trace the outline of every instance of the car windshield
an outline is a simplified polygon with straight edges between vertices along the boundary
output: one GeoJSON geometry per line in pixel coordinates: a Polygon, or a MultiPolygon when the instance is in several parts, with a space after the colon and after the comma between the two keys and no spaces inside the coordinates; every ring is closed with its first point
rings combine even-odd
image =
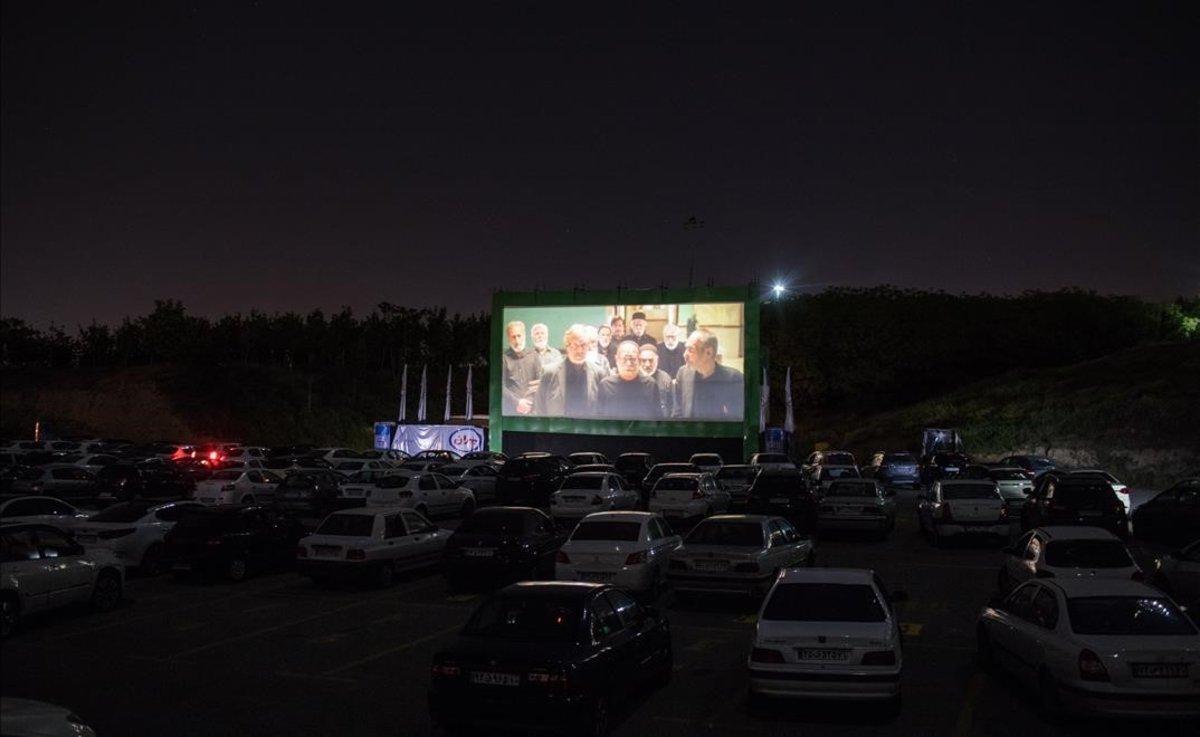
{"type": "Polygon", "coordinates": [[[1068,599],[1067,606],[1072,630],[1077,634],[1096,635],[1133,635],[1137,636],[1192,635],[1198,631],[1169,599],[1131,596],[1114,596],[1110,597],[1085,597],[1068,599]]]}
{"type": "Polygon", "coordinates": [[[492,460],[492,455],[488,452],[472,452],[463,456],[463,460],[492,460]]]}
{"type": "Polygon", "coordinates": [[[787,495],[803,491],[803,479],[799,473],[781,474],[764,473],[759,475],[755,480],[752,487],[753,493],[758,496],[767,495],[787,495]]]}
{"type": "Polygon", "coordinates": [[[841,478],[856,478],[860,476],[858,469],[852,466],[844,467],[835,467],[823,466],[820,473],[821,480],[841,478]]]}
{"type": "Polygon", "coordinates": [[[1084,484],[1072,483],[1060,483],[1054,491],[1054,499],[1057,503],[1074,508],[1085,509],[1100,509],[1107,506],[1113,508],[1120,503],[1111,487],[1104,483],[1088,483],[1084,484]]]}
{"type": "Polygon", "coordinates": [[[687,535],[686,544],[693,545],[711,545],[762,548],[764,544],[762,525],[756,522],[743,522],[718,520],[701,522],[687,535]]]}
{"type": "Polygon", "coordinates": [[[711,454],[700,454],[692,456],[691,461],[694,464],[717,465],[722,465],[722,460],[719,455],[711,454]]]}
{"type": "Polygon", "coordinates": [[[213,473],[209,479],[222,481],[225,480],[236,480],[242,475],[243,471],[239,470],[221,470],[213,473]]]}
{"type": "Polygon", "coordinates": [[[547,642],[575,642],[581,614],[578,603],[535,597],[521,598],[510,596],[492,598],[480,606],[473,615],[464,629],[464,635],[524,641],[547,642]]]}
{"type": "Polygon", "coordinates": [[[525,514],[517,511],[489,511],[485,510],[476,513],[466,519],[459,525],[458,530],[462,532],[481,534],[495,534],[500,535],[521,534],[525,528],[525,514]]]}
{"type": "Polygon", "coordinates": [[[995,499],[999,497],[994,486],[990,484],[968,484],[948,484],[942,486],[942,499],[947,500],[972,500],[995,499]]]}
{"type": "Polygon", "coordinates": [[[787,583],[776,586],[763,611],[762,619],[776,621],[866,622],[885,622],[885,612],[872,586],[865,584],[821,583],[787,583]]]}
{"type": "Polygon", "coordinates": [[[716,478],[720,480],[744,480],[752,477],[757,471],[749,467],[733,467],[725,466],[717,473],[716,478]]]}
{"type": "Polygon", "coordinates": [[[1020,480],[1026,480],[1026,476],[1018,470],[993,470],[988,473],[990,478],[997,481],[1020,480]]]}
{"type": "Polygon", "coordinates": [[[577,525],[570,539],[574,541],[636,541],[640,539],[641,524],[637,522],[605,521],[588,521],[584,520],[577,525]]]}
{"type": "Polygon", "coordinates": [[[360,470],[353,473],[346,477],[345,481],[348,483],[362,483],[370,481],[371,474],[364,470],[360,470]]]}
{"type": "Polygon", "coordinates": [[[828,488],[827,497],[876,497],[876,492],[874,483],[835,482],[828,488]]]}
{"type": "Polygon", "coordinates": [[[88,522],[102,522],[127,523],[136,521],[144,517],[149,509],[159,502],[152,502],[132,501],[113,505],[91,516],[88,522]]]}
{"type": "Polygon", "coordinates": [[[604,481],[604,477],[599,475],[571,475],[563,483],[561,488],[564,490],[599,490],[603,488],[604,481]]]}
{"type": "Polygon", "coordinates": [[[659,480],[655,486],[655,491],[680,490],[695,490],[698,486],[698,480],[693,477],[664,477],[659,480]]]}
{"type": "Polygon", "coordinates": [[[910,453],[890,453],[885,454],[883,462],[887,464],[915,464],[917,459],[910,453]]]}
{"type": "Polygon", "coordinates": [[[1134,565],[1124,544],[1118,540],[1061,540],[1049,542],[1046,552],[1046,564],[1055,567],[1080,568],[1126,568],[1134,565]]]}
{"type": "Polygon", "coordinates": [[[333,514],[326,518],[317,529],[315,534],[320,535],[362,537],[371,536],[374,524],[374,516],[361,514],[333,514]]]}

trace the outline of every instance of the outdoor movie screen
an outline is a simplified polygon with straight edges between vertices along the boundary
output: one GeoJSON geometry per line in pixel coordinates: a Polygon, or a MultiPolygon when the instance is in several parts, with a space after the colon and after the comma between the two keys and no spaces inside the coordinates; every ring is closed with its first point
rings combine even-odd
{"type": "Polygon", "coordinates": [[[740,302],[646,305],[510,306],[503,308],[502,382],[503,388],[502,414],[506,416],[578,418],[583,419],[743,422],[744,411],[746,346],[744,304],[740,302]]]}

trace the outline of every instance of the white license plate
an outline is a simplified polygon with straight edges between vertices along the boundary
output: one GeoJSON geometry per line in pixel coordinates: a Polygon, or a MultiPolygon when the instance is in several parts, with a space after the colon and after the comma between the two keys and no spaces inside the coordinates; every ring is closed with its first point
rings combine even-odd
{"type": "Polygon", "coordinates": [[[790,500],[787,498],[770,498],[768,503],[775,504],[787,504],[790,500]]]}
{"type": "Polygon", "coordinates": [[[315,557],[335,557],[339,554],[341,549],[336,546],[322,546],[318,545],[313,548],[315,557]]]}
{"type": "Polygon", "coordinates": [[[796,648],[797,654],[800,660],[809,661],[832,662],[843,662],[848,661],[850,651],[845,649],[817,648],[796,648]]]}
{"type": "Polygon", "coordinates": [[[495,551],[492,549],[464,549],[464,555],[471,557],[492,557],[495,551]]]}
{"type": "Polygon", "coordinates": [[[514,687],[520,685],[520,675],[509,673],[485,672],[471,672],[471,682],[475,684],[484,685],[507,686],[514,687]]]}
{"type": "Polygon", "coordinates": [[[729,562],[725,560],[697,560],[692,563],[696,570],[707,571],[723,571],[727,570],[729,566],[729,562]]]}
{"type": "Polygon", "coordinates": [[[1185,663],[1133,663],[1130,668],[1134,677],[1147,678],[1184,678],[1188,676],[1189,665],[1185,663]]]}

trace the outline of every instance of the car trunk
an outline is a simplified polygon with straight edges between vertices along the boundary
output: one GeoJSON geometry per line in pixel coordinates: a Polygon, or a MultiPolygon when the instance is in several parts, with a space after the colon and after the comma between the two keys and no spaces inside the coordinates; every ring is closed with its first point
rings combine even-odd
{"type": "Polygon", "coordinates": [[[315,559],[328,560],[337,560],[344,559],[348,550],[353,549],[363,549],[375,543],[374,539],[368,536],[359,537],[355,536],[314,535],[304,542],[311,550],[310,556],[315,559]]]}
{"type": "Polygon", "coordinates": [[[861,667],[862,658],[868,652],[890,649],[888,638],[890,627],[887,622],[795,622],[763,620],[759,622],[755,646],[775,649],[782,652],[786,664],[824,668],[841,666],[861,667]]]}
{"type": "Polygon", "coordinates": [[[997,522],[1001,520],[1001,515],[1005,503],[1000,499],[961,499],[949,500],[942,502],[947,505],[955,522],[997,522]]]}
{"type": "Polygon", "coordinates": [[[637,552],[644,549],[644,545],[638,542],[598,541],[573,541],[563,547],[563,551],[568,555],[570,562],[583,568],[595,567],[601,569],[619,568],[623,566],[630,553],[637,552]]]}
{"type": "MultiPolygon", "coordinates": [[[[720,573],[735,572],[738,564],[758,562],[760,549],[735,546],[711,545],[696,545],[692,544],[672,554],[672,560],[685,561],[690,570],[706,573],[720,573]]],[[[758,573],[758,571],[740,571],[744,573],[758,573]]]]}
{"type": "Polygon", "coordinates": [[[1087,636],[1087,644],[1104,664],[1112,683],[1115,687],[1158,693],[1181,692],[1196,692],[1195,678],[1200,677],[1200,646],[1195,635],[1181,636],[1087,636]]]}
{"type": "Polygon", "coordinates": [[[690,503],[693,499],[693,495],[697,490],[693,488],[680,489],[676,488],[659,488],[654,491],[655,498],[659,503],[671,505],[682,505],[690,503]]]}

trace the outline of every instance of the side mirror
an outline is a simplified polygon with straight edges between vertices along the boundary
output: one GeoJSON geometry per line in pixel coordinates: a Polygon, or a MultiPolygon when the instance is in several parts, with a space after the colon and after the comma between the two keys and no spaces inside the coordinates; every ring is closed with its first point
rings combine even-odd
{"type": "Polygon", "coordinates": [[[908,601],[909,597],[906,591],[901,590],[897,590],[890,593],[888,598],[890,602],[894,604],[908,601]]]}

